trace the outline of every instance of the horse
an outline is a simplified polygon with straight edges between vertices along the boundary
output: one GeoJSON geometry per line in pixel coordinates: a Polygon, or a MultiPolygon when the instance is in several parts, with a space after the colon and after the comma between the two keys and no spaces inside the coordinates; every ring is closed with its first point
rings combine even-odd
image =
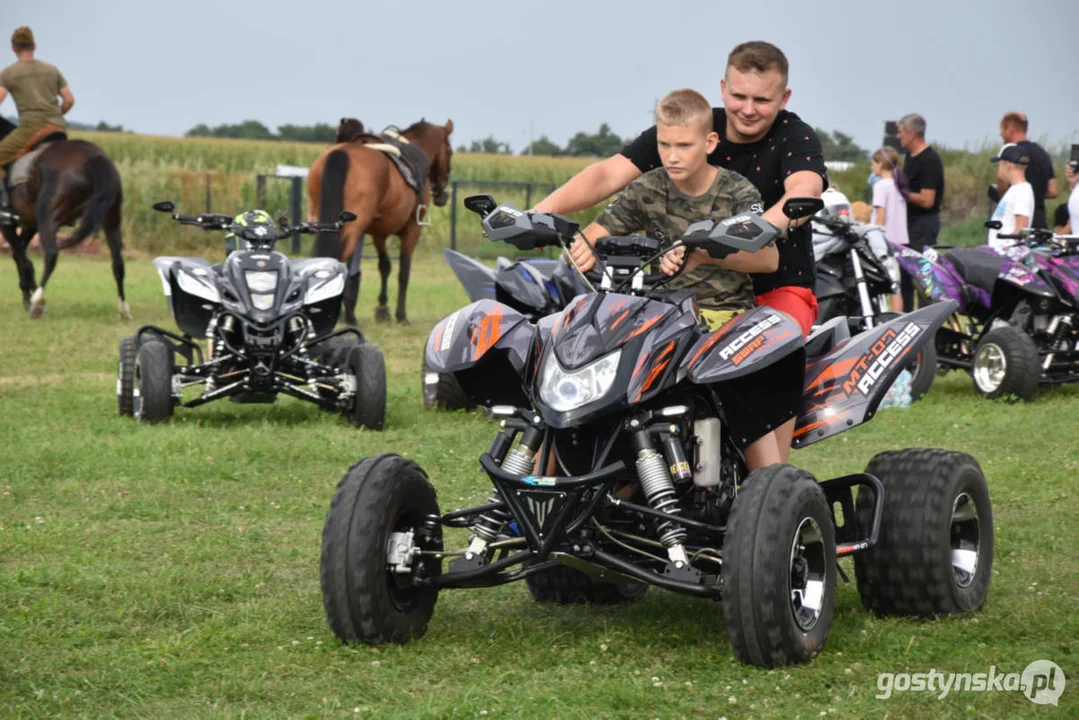
{"type": "MultiPolygon", "coordinates": [[[[88,141],[64,139],[49,145],[32,164],[28,181],[11,189],[12,208],[18,217],[18,226],[0,225],[0,232],[10,246],[18,272],[24,307],[34,320],[44,315],[45,287],[56,265],[59,250],[74,247],[100,229],[104,230],[112,260],[112,270],[117,285],[119,314],[126,319],[132,318],[124,290],[124,262],[122,256],[121,218],[122,192],[120,176],[114,164],[101,148],[88,141]],[[45,255],[45,264],[40,287],[36,284],[34,267],[26,250],[36,233],[45,255]],[[57,229],[74,223],[81,221],[74,234],[58,242],[57,229]]],[[[0,139],[17,127],[0,117],[0,139]]]]}
{"type": "Polygon", "coordinates": [[[333,257],[355,269],[349,275],[343,295],[346,325],[356,325],[355,309],[360,283],[359,262],[352,263],[355,254],[362,252],[362,236],[370,232],[378,255],[381,289],[375,314],[376,321],[382,322],[391,319],[387,301],[387,282],[392,267],[385,243],[389,235],[397,235],[401,242],[396,321],[407,325],[406,298],[412,257],[421,233],[421,214],[432,201],[438,206],[444,206],[448,200],[446,189],[451,169],[452,148],[449,139],[453,129],[452,119],[444,125],[429,123],[422,119],[399,133],[426,156],[430,170],[423,183],[422,197],[412,190],[394,164],[383,152],[366,146],[371,142],[384,142],[383,138],[365,133],[361,122],[347,118],[342,120],[337,143],[322,153],[309,168],[306,186],[312,215],[322,222],[334,222],[342,210],[350,210],[358,218],[346,224],[340,232],[321,232],[316,239],[315,254],[321,257],[333,257]]]}

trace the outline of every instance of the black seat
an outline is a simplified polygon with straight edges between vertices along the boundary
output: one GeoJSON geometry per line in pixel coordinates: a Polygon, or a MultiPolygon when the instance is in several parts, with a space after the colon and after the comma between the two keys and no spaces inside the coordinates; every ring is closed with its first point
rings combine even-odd
{"type": "Polygon", "coordinates": [[[963,279],[972,285],[991,292],[1003,266],[1008,260],[986,247],[981,248],[955,248],[944,253],[944,257],[952,264],[963,279]]]}

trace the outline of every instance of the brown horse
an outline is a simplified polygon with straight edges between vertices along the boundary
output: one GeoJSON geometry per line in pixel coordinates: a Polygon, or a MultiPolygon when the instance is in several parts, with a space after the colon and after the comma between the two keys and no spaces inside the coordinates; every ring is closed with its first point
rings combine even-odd
{"type": "MultiPolygon", "coordinates": [[[[44,314],[44,290],[56,264],[59,250],[76,246],[99,229],[104,229],[112,259],[112,269],[117,284],[119,313],[128,320],[131,316],[123,288],[125,268],[122,256],[121,221],[122,194],[119,173],[104,151],[92,143],[79,140],[62,140],[51,145],[33,162],[28,181],[13,188],[11,198],[13,210],[19,217],[18,228],[6,225],[0,226],[0,231],[9,245],[17,268],[24,306],[35,320],[44,314]],[[34,268],[26,250],[37,233],[45,256],[41,286],[36,285],[34,268]],[[57,229],[81,221],[74,235],[57,241],[57,229]]],[[[16,127],[0,117],[0,139],[16,127]]]]}
{"type": "Polygon", "coordinates": [[[346,324],[356,325],[355,308],[360,281],[358,261],[363,235],[370,232],[378,255],[378,265],[382,283],[375,315],[377,321],[390,319],[387,303],[387,281],[392,267],[385,243],[388,235],[397,235],[401,243],[396,320],[407,324],[406,297],[412,256],[420,236],[424,209],[432,200],[441,207],[449,200],[446,189],[451,169],[452,148],[449,139],[453,126],[452,120],[441,126],[420,120],[400,133],[412,144],[424,152],[431,170],[424,182],[422,199],[410,188],[392,161],[381,151],[366,147],[366,143],[379,142],[381,138],[363,133],[363,125],[358,120],[343,119],[336,144],[324,152],[309,168],[307,189],[312,215],[321,221],[333,222],[342,210],[349,210],[358,216],[338,233],[320,233],[315,245],[316,255],[336,258],[352,268],[343,296],[346,324]]]}

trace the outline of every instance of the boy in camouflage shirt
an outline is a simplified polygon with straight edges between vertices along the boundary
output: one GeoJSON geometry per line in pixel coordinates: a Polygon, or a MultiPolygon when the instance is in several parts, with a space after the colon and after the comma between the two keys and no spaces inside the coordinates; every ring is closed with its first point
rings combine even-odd
{"type": "MultiPolygon", "coordinates": [[[[657,141],[662,167],[647,172],[628,185],[593,223],[582,232],[590,243],[603,236],[644,234],[673,241],[680,239],[690,224],[707,218],[721,220],[745,211],[762,212],[760,192],[744,177],[726,169],[708,165],[707,158],[718,144],[711,107],[704,97],[692,90],[677,90],[661,100],[656,109],[657,141]]],[[[687,257],[682,247],[663,255],[660,270],[672,276],[685,261],[685,272],[670,285],[693,289],[701,316],[712,330],[756,305],[752,282],[747,273],[775,273],[780,259],[774,242],[754,253],[739,251],[721,259],[713,259],[702,249],[693,250],[687,257]]],[[[750,471],[782,461],[776,433],[755,421],[754,398],[746,398],[727,386],[719,391],[730,423],[748,436],[741,439],[750,471]]],[[[584,242],[576,241],[569,252],[582,271],[595,265],[594,255],[584,242]]]]}
{"type": "MultiPolygon", "coordinates": [[[[664,165],[642,175],[624,189],[596,220],[582,232],[590,243],[600,237],[642,234],[672,241],[679,240],[690,224],[708,218],[719,220],[747,211],[761,212],[761,195],[750,182],[737,173],[707,164],[707,157],[718,142],[718,136],[712,129],[712,112],[707,100],[693,90],[679,90],[669,94],[657,105],[656,116],[659,152],[664,165]]],[[[773,244],[755,253],[739,252],[722,259],[712,259],[702,249],[689,254],[683,274],[670,283],[670,287],[690,289],[694,292],[702,318],[714,329],[734,316],[756,306],[752,282],[746,272],[773,272],[778,264],[778,254],[773,244]]],[[[579,242],[570,249],[575,261],[584,271],[592,267],[595,259],[587,246],[579,242]]],[[[674,274],[682,261],[685,251],[680,248],[663,257],[660,268],[668,274],[674,274]]]]}

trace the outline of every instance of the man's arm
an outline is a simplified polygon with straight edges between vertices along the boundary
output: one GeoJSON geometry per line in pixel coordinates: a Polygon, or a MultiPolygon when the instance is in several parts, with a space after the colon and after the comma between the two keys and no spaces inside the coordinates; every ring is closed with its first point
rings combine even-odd
{"type": "Polygon", "coordinates": [[[936,197],[936,189],[927,188],[915,193],[910,193],[908,199],[908,203],[913,204],[927,210],[932,208],[936,197]]]}
{"type": "MultiPolygon", "coordinates": [[[[784,231],[791,222],[782,211],[783,206],[787,199],[794,197],[820,197],[823,191],[824,183],[823,178],[817,172],[806,170],[792,173],[784,182],[785,193],[779,201],[765,211],[761,217],[784,231]]],[[[794,222],[795,227],[803,224],[812,218],[807,217],[794,222]]]]}
{"type": "Polygon", "coordinates": [[[534,206],[535,211],[565,214],[589,208],[623,189],[631,182],[643,173],[625,156],[618,154],[587,167],[534,206]]]}
{"type": "Polygon", "coordinates": [[[1050,177],[1048,181],[1047,188],[1045,195],[1045,199],[1054,199],[1058,197],[1058,186],[1055,177],[1050,177]]]}
{"type": "Polygon", "coordinates": [[[4,99],[8,96],[8,90],[0,85],[0,103],[2,103],[4,99]]]}
{"type": "Polygon", "coordinates": [[[59,90],[59,94],[62,100],[61,113],[66,115],[75,104],[75,99],[69,87],[64,87],[59,90]]]}

